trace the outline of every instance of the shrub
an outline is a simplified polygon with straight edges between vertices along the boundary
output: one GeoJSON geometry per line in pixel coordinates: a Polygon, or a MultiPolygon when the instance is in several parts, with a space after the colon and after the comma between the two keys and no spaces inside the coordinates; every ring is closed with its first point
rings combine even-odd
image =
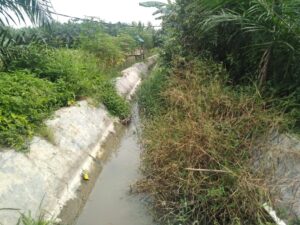
{"type": "Polygon", "coordinates": [[[3,64],[5,72],[6,71],[12,71],[22,69],[26,69],[30,70],[30,71],[38,74],[45,69],[44,68],[44,67],[48,58],[51,53],[51,47],[50,49],[43,45],[39,45],[31,44],[30,45],[26,45],[12,46],[7,49],[7,52],[6,57],[2,57],[3,64]]]}
{"type": "Polygon", "coordinates": [[[55,110],[62,106],[66,106],[69,100],[73,99],[73,94],[64,88],[64,84],[58,84],[56,85],[46,80],[39,79],[31,74],[23,72],[6,73],[2,72],[0,75],[0,125],[0,144],[6,146],[12,147],[21,150],[26,148],[27,139],[31,137],[36,129],[40,124],[45,119],[55,110]]]}
{"type": "Polygon", "coordinates": [[[102,66],[110,67],[122,64],[125,60],[125,56],[117,41],[117,38],[111,36],[105,33],[97,33],[93,38],[86,36],[82,36],[80,40],[81,46],[81,48],[90,53],[96,56],[102,66]]]}
{"type": "Polygon", "coordinates": [[[100,102],[103,102],[108,108],[108,110],[113,110],[112,114],[118,116],[127,114],[126,105],[125,101],[120,99],[110,82],[111,77],[111,73],[114,73],[114,69],[104,69],[98,64],[99,60],[93,54],[80,50],[44,48],[44,46],[38,46],[32,45],[30,46],[22,47],[20,46],[15,48],[11,53],[14,59],[9,64],[9,70],[28,70],[32,73],[36,74],[37,77],[48,80],[57,84],[63,84],[63,86],[68,92],[72,93],[75,98],[79,99],[83,97],[91,97],[96,99],[100,102]],[[121,104],[119,110],[116,110],[118,104],[121,104]],[[125,111],[121,112],[122,107],[125,111]]]}
{"type": "Polygon", "coordinates": [[[122,33],[116,37],[116,41],[118,45],[121,49],[124,52],[122,53],[128,54],[134,50],[134,49],[138,47],[137,41],[131,36],[130,35],[125,33],[122,33]]]}
{"type": "Polygon", "coordinates": [[[103,91],[100,93],[99,93],[98,97],[109,110],[112,115],[120,117],[122,119],[123,119],[127,118],[130,114],[130,109],[129,105],[122,97],[117,94],[116,95],[115,87],[110,83],[106,82],[103,86],[103,91]]]}
{"type": "Polygon", "coordinates": [[[78,50],[65,50],[56,51],[55,57],[47,65],[47,70],[44,74],[48,77],[53,74],[57,74],[61,77],[59,79],[64,82],[67,88],[74,93],[77,98],[86,97],[91,97],[104,104],[112,115],[121,117],[122,119],[130,115],[129,106],[124,99],[119,96],[110,80],[111,76],[103,74],[107,71],[101,71],[97,65],[97,59],[91,54],[78,50]]]}

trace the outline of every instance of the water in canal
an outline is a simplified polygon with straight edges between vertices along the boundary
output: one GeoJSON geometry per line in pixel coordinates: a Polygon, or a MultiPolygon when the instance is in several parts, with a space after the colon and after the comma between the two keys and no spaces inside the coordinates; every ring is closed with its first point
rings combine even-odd
{"type": "Polygon", "coordinates": [[[153,220],[140,196],[130,194],[130,187],[139,177],[140,155],[141,151],[138,139],[138,126],[139,120],[137,111],[137,106],[134,106],[133,120],[120,139],[117,147],[101,165],[101,171],[89,196],[87,201],[80,214],[75,224],[78,225],[154,225],[153,220]]]}

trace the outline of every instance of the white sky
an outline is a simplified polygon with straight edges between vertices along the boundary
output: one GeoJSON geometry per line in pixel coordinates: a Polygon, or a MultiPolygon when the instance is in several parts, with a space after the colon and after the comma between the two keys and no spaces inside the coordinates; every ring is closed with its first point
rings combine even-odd
{"type": "MultiPolygon", "coordinates": [[[[147,1],[145,0],[83,0],[52,0],[53,6],[56,12],[82,18],[85,16],[93,16],[98,17],[107,22],[113,22],[111,23],[119,22],[123,22],[130,23],[133,21],[140,21],[146,24],[150,21],[154,25],[160,25],[160,21],[155,20],[152,14],[155,9],[153,8],[146,8],[139,6],[139,2],[147,1]]],[[[54,18],[60,20],[58,21],[64,22],[68,20],[67,18],[54,16],[54,18]]],[[[167,0],[160,0],[163,2],[167,2],[167,0]]]]}

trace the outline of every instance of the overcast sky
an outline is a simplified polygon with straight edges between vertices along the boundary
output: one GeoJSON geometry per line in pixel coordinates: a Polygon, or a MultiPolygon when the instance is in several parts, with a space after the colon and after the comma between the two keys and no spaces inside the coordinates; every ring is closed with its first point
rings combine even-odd
{"type": "MultiPolygon", "coordinates": [[[[90,16],[94,16],[98,17],[107,22],[123,22],[130,23],[133,21],[140,21],[146,24],[149,20],[153,25],[159,25],[160,21],[155,20],[152,14],[155,9],[153,8],[146,8],[139,6],[139,2],[147,0],[83,0],[52,0],[53,6],[56,12],[78,17],[90,16]]],[[[54,17],[63,23],[69,19],[62,17],[54,17]]],[[[167,0],[160,0],[163,2],[167,2],[167,0]]]]}

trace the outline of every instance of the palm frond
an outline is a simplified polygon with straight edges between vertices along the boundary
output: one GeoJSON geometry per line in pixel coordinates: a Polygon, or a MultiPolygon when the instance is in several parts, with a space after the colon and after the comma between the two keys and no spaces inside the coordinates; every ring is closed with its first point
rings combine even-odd
{"type": "Polygon", "coordinates": [[[26,23],[28,18],[32,23],[42,25],[48,23],[51,19],[51,8],[52,8],[50,0],[0,0],[0,17],[3,19],[0,19],[0,25],[10,25],[11,23],[16,24],[22,22],[26,23]]]}

